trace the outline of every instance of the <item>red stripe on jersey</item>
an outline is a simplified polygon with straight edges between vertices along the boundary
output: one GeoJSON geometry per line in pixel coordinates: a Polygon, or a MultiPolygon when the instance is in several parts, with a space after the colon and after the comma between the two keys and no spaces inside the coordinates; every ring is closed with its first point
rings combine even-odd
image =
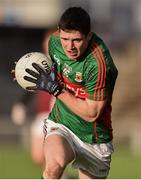
{"type": "MultiPolygon", "coordinates": [[[[98,50],[101,56],[103,65],[103,79],[102,77],[103,81],[101,81],[101,85],[100,86],[102,89],[103,93],[102,94],[104,95],[104,88],[101,87],[105,87],[106,79],[106,64],[103,53],[101,48],[97,45],[98,50]]],[[[103,95],[103,100],[104,98],[104,97],[103,95]]]]}
{"type": "Polygon", "coordinates": [[[92,53],[93,54],[95,59],[96,59],[98,66],[98,75],[96,87],[94,89],[94,99],[101,100],[105,99],[104,98],[104,90],[106,75],[106,64],[105,62],[103,53],[101,49],[97,43],[94,43],[94,47],[95,48],[91,49],[92,53]],[[97,96],[98,94],[98,98],[97,96]]]}
{"type": "Polygon", "coordinates": [[[101,73],[102,75],[101,70],[101,65],[99,60],[100,58],[98,54],[95,54],[94,56],[98,64],[98,77],[96,86],[94,94],[94,99],[97,99],[97,97],[99,101],[100,93],[100,87],[99,89],[101,78],[101,73]],[[98,97],[95,96],[98,94],[98,97]]]}

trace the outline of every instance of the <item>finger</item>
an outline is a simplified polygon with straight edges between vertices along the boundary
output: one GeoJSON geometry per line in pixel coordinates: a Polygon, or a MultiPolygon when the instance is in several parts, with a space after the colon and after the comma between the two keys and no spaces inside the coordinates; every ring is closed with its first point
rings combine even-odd
{"type": "Polygon", "coordinates": [[[46,72],[45,71],[39,64],[33,63],[32,62],[32,66],[41,74],[46,72]]]}
{"type": "Polygon", "coordinates": [[[36,84],[37,82],[37,80],[33,78],[28,76],[24,76],[23,78],[28,81],[36,84]]]}
{"type": "Polygon", "coordinates": [[[36,78],[40,77],[39,76],[39,74],[32,70],[27,68],[28,69],[25,69],[26,72],[36,78]]]}
{"type": "Polygon", "coordinates": [[[53,71],[57,71],[57,64],[55,63],[53,63],[51,67],[51,68],[53,71]]]}
{"type": "Polygon", "coordinates": [[[30,91],[34,91],[37,90],[37,86],[30,86],[25,88],[30,91]]]}
{"type": "Polygon", "coordinates": [[[57,64],[55,63],[53,63],[51,67],[51,71],[54,72],[54,73],[57,77],[57,64]]]}

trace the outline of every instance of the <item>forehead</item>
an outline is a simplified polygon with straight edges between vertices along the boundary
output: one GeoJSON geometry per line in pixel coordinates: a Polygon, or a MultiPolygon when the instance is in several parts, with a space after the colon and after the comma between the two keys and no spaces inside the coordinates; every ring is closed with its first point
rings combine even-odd
{"type": "Polygon", "coordinates": [[[75,30],[66,30],[64,31],[60,29],[59,33],[60,31],[60,37],[63,38],[68,38],[72,39],[75,38],[73,39],[78,38],[82,39],[86,36],[79,31],[75,30]]]}

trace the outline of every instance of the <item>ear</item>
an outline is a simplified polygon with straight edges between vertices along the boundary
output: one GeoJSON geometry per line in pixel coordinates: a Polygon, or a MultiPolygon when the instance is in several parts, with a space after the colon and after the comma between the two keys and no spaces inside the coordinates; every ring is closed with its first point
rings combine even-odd
{"type": "Polygon", "coordinates": [[[92,32],[89,32],[87,36],[87,39],[89,42],[92,36],[92,32]]]}

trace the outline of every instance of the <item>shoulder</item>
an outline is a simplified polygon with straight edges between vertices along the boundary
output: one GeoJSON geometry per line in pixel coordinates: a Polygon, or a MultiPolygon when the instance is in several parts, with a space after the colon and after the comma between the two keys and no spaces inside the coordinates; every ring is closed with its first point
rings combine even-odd
{"type": "Polygon", "coordinates": [[[58,47],[59,45],[59,48],[61,44],[58,30],[54,32],[50,35],[49,44],[49,48],[53,49],[52,50],[58,47]]]}
{"type": "Polygon", "coordinates": [[[51,34],[49,41],[49,44],[50,48],[56,48],[61,45],[59,34],[58,30],[57,32],[56,30],[55,32],[51,34]]]}
{"type": "Polygon", "coordinates": [[[88,50],[89,52],[86,58],[84,68],[85,68],[84,72],[86,73],[84,74],[90,74],[90,72],[95,72],[95,74],[98,73],[100,74],[105,72],[106,70],[107,59],[107,55],[108,49],[104,42],[99,36],[94,33],[93,34],[93,35],[90,43],[88,49],[90,50],[88,50]]]}
{"type": "Polygon", "coordinates": [[[88,64],[92,66],[93,65],[94,65],[98,68],[100,69],[105,67],[109,60],[111,61],[111,56],[108,48],[104,41],[100,38],[97,34],[93,33],[93,36],[89,46],[89,53],[86,59],[88,62],[85,63],[88,64]]]}
{"type": "Polygon", "coordinates": [[[104,57],[105,53],[107,53],[109,51],[107,46],[103,40],[104,39],[102,39],[95,33],[93,33],[93,35],[91,43],[89,47],[92,55],[96,58],[100,57],[104,57]]]}

